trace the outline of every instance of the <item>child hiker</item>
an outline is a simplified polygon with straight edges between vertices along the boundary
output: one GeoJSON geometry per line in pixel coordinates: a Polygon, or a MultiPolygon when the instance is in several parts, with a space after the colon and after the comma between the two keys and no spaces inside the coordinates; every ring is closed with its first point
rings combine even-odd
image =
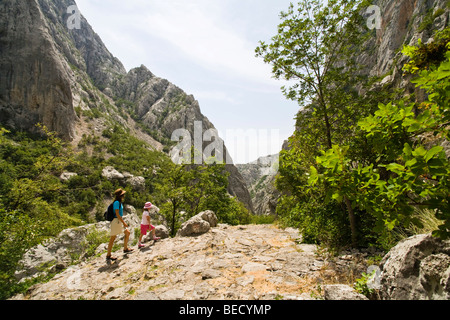
{"type": "Polygon", "coordinates": [[[150,213],[149,215],[149,210],[152,206],[151,202],[147,202],[144,207],[143,210],[144,208],[141,224],[141,231],[139,239],[138,248],[141,248],[145,246],[142,243],[142,239],[144,235],[146,235],[149,230],[151,231],[152,235],[152,239],[155,241],[160,240],[160,238],[155,236],[155,227],[151,224],[150,213]]]}

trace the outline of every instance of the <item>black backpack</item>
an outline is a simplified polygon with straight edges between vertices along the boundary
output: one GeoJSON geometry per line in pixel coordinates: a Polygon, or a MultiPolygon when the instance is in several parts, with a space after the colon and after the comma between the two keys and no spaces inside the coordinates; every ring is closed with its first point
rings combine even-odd
{"type": "MultiPolygon", "coordinates": [[[[116,200],[108,206],[107,210],[104,214],[104,216],[105,220],[110,221],[112,221],[115,217],[116,219],[116,215],[113,208],[114,203],[118,200],[116,200]]],[[[119,201],[120,206],[122,206],[122,205],[119,201]]]]}

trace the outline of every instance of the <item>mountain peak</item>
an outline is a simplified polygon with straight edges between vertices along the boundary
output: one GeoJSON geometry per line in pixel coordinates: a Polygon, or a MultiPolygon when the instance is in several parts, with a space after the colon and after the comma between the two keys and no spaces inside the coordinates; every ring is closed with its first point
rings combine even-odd
{"type": "MultiPolygon", "coordinates": [[[[104,119],[103,123],[116,123],[137,133],[139,138],[145,140],[157,140],[168,148],[173,144],[171,140],[172,133],[178,129],[188,129],[192,134],[195,121],[201,121],[204,131],[215,127],[202,113],[198,101],[168,81],[155,76],[146,66],[142,65],[127,72],[121,62],[111,54],[83,16],[77,11],[75,2],[70,0],[57,1],[41,0],[32,1],[22,0],[5,0],[0,3],[0,72],[0,123],[14,129],[29,131],[37,131],[36,124],[41,123],[68,141],[79,141],[81,136],[89,131],[89,123],[100,118],[104,119]],[[72,18],[80,19],[79,26],[71,28],[67,22],[72,18]]],[[[251,200],[241,176],[231,165],[226,167],[230,174],[230,193],[236,196],[252,211],[251,200]]]]}

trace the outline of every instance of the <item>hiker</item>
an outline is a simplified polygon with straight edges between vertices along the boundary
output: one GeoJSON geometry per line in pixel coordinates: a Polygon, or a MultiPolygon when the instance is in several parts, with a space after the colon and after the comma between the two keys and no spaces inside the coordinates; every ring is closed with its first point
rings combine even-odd
{"type": "Polygon", "coordinates": [[[112,247],[116,238],[118,234],[125,233],[124,244],[124,253],[128,253],[134,250],[129,248],[128,247],[128,243],[130,232],[126,223],[123,219],[123,202],[125,195],[126,191],[122,190],[123,189],[119,189],[114,192],[115,196],[115,199],[113,204],[113,208],[116,216],[111,223],[111,228],[110,239],[108,247],[108,250],[106,258],[108,260],[117,260],[117,258],[111,256],[112,247]]]}
{"type": "Polygon", "coordinates": [[[145,246],[142,243],[142,239],[144,235],[146,235],[148,231],[151,231],[152,237],[154,241],[160,240],[160,238],[155,236],[155,228],[151,223],[151,221],[149,211],[152,206],[151,202],[150,202],[145,203],[143,210],[144,209],[142,217],[141,226],[141,231],[138,244],[138,248],[141,248],[145,246]]]}

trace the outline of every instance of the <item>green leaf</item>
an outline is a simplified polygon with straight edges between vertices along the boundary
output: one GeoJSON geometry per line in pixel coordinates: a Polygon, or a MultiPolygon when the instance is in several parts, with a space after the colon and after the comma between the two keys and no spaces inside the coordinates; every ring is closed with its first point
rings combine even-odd
{"type": "Polygon", "coordinates": [[[422,129],[422,125],[420,123],[416,122],[410,124],[407,131],[409,132],[409,133],[418,131],[422,129]]]}
{"type": "Polygon", "coordinates": [[[412,155],[412,151],[411,146],[407,143],[405,143],[404,146],[403,153],[408,156],[411,156],[412,155]]]}
{"type": "Polygon", "coordinates": [[[395,163],[391,163],[391,164],[386,165],[386,169],[391,171],[394,172],[405,171],[405,167],[399,164],[395,163]]]}
{"type": "Polygon", "coordinates": [[[414,166],[417,162],[417,160],[418,159],[414,158],[410,160],[409,160],[405,163],[405,167],[410,167],[414,166]]]}
{"type": "Polygon", "coordinates": [[[443,147],[439,146],[435,146],[426,153],[425,158],[425,162],[427,162],[434,157],[434,156],[442,151],[443,151],[443,147]]]}
{"type": "Polygon", "coordinates": [[[420,157],[425,157],[425,156],[427,153],[426,149],[424,147],[420,146],[419,148],[415,149],[412,153],[413,156],[420,157]]]}
{"type": "Polygon", "coordinates": [[[317,169],[313,166],[311,166],[310,169],[310,175],[308,179],[308,184],[311,185],[315,185],[317,182],[319,177],[318,174],[317,169]]]}
{"type": "Polygon", "coordinates": [[[438,74],[437,80],[441,80],[442,79],[450,76],[450,70],[441,70],[443,71],[439,71],[438,74]]]}
{"type": "Polygon", "coordinates": [[[391,231],[394,229],[397,222],[397,220],[395,219],[392,221],[385,220],[385,224],[387,228],[391,231]]]}
{"type": "Polygon", "coordinates": [[[329,203],[331,199],[333,194],[332,191],[328,191],[325,198],[324,203],[327,204],[329,203]]]}
{"type": "Polygon", "coordinates": [[[334,193],[332,196],[333,199],[340,203],[341,201],[342,203],[343,196],[339,193],[334,193]]]}

